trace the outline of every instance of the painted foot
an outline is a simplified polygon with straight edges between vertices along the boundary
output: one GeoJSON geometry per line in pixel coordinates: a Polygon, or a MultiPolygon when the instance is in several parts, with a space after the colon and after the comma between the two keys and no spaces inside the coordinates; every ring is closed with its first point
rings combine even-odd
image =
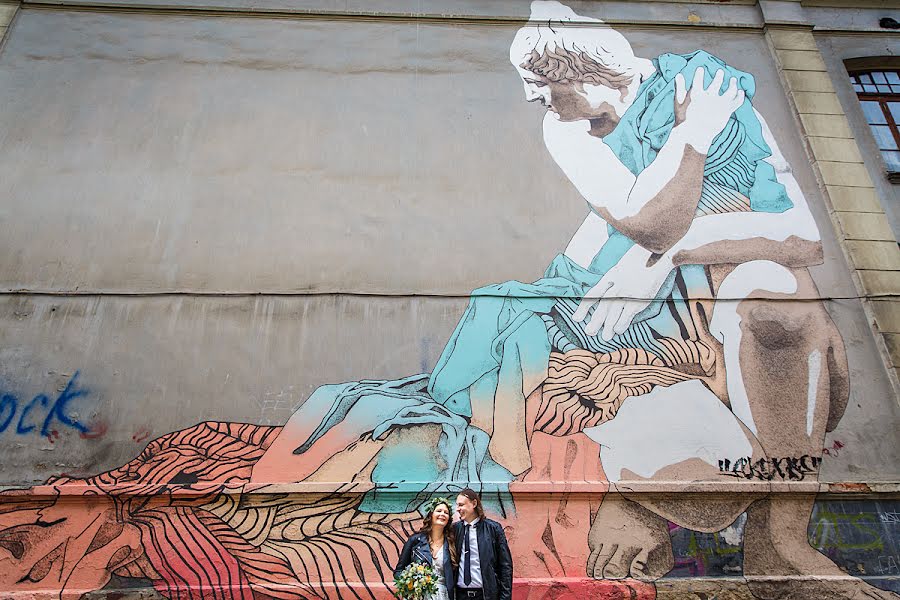
{"type": "Polygon", "coordinates": [[[667,521],[633,502],[612,494],[604,499],[593,521],[588,540],[590,551],[587,564],[587,575],[597,579],[620,579],[629,577],[644,581],[657,579],[671,570],[674,564],[671,542],[668,531],[667,521]]]}
{"type": "Polygon", "coordinates": [[[808,544],[807,528],[815,496],[811,494],[775,494],[750,506],[744,533],[744,574],[751,592],[761,600],[900,600],[900,596],[874,587],[846,573],[827,557],[808,544]]]}
{"type": "Polygon", "coordinates": [[[745,529],[744,574],[752,594],[761,600],[900,600],[900,596],[874,587],[844,572],[834,563],[803,540],[795,544],[782,539],[762,553],[758,552],[752,540],[748,545],[745,529]]]}
{"type": "Polygon", "coordinates": [[[828,579],[820,578],[820,576],[807,574],[781,578],[771,576],[759,579],[747,576],[748,586],[753,596],[761,600],[900,600],[900,596],[891,592],[876,588],[857,578],[842,574],[841,578],[828,579]]]}

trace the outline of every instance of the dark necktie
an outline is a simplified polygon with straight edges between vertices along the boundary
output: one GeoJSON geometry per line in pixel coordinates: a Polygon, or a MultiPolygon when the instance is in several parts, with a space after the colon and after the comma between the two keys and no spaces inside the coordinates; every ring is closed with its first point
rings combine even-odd
{"type": "Polygon", "coordinates": [[[470,540],[469,536],[471,525],[465,525],[465,533],[464,548],[465,552],[464,561],[464,576],[463,581],[468,586],[471,582],[471,573],[470,550],[470,540]]]}

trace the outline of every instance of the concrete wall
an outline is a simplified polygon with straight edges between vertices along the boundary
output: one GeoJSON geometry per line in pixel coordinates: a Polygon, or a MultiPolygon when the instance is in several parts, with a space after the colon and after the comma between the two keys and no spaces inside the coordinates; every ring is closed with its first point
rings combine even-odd
{"type": "MultiPolygon", "coordinates": [[[[618,348],[647,350],[649,358],[630,359],[609,347],[583,355],[552,345],[534,367],[532,325],[546,334],[535,296],[564,297],[570,292],[492,283],[538,281],[558,254],[575,255],[590,202],[542,125],[548,109],[524,99],[522,79],[510,63],[510,45],[529,16],[529,3],[333,5],[236,2],[197,11],[179,4],[105,6],[28,4],[11,11],[0,53],[0,477],[0,596],[49,597],[127,589],[174,599],[255,593],[260,597],[387,597],[391,569],[426,500],[471,485],[482,492],[489,515],[505,526],[516,565],[516,598],[657,596],[730,592],[735,597],[840,598],[898,590],[900,450],[896,393],[900,315],[892,300],[900,268],[896,240],[865,233],[898,228],[889,185],[878,177],[839,64],[850,55],[896,53],[896,37],[870,33],[860,14],[790,2],[680,3],[572,2],[579,19],[601,18],[616,26],[639,59],[703,49],[756,80],[752,104],[768,124],[797,187],[792,205],[806,204],[819,258],[798,263],[803,244],[704,263],[708,290],[628,292],[653,277],[644,265],[603,301],[661,300],[684,313],[696,333],[661,334],[701,357],[686,368],[629,341],[618,348]],[[498,328],[494,369],[450,399],[418,374],[477,371],[446,358],[476,352],[487,325],[498,328]],[[608,368],[623,391],[593,398],[566,378],[577,360],[592,360],[592,374],[608,368]],[[717,314],[737,314],[729,331],[745,340],[730,350],[727,327],[706,322],[717,314]],[[551,412],[576,415],[560,434],[551,412]],[[774,284],[787,271],[795,285],[789,294],[774,284]],[[503,324],[507,314],[526,315],[519,330],[503,324]]],[[[755,238],[780,243],[804,229],[794,210],[755,238]]],[[[738,223],[718,239],[723,257],[749,228],[738,223]]],[[[607,35],[585,20],[569,30],[607,35]]],[[[568,149],[588,139],[581,134],[559,142],[568,149]]],[[[674,228],[671,208],[656,229],[674,228]]],[[[874,7],[864,15],[897,14],[874,7]]]]}
{"type": "Polygon", "coordinates": [[[850,35],[822,35],[817,37],[821,47],[837,92],[858,141],[872,180],[881,198],[887,199],[883,204],[883,210],[887,215],[895,236],[898,228],[897,203],[897,186],[890,183],[885,176],[884,165],[855,97],[855,93],[849,83],[843,61],[856,58],[871,57],[894,57],[900,49],[895,36],[869,35],[862,37],[850,35]]]}

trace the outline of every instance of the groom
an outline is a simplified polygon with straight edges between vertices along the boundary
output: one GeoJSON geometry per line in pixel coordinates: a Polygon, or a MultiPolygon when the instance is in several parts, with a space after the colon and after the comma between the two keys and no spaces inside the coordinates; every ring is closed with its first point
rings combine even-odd
{"type": "Polygon", "coordinates": [[[488,600],[512,600],[512,560],[505,533],[501,525],[495,521],[486,518],[479,495],[472,489],[464,488],[457,497],[456,504],[461,520],[453,524],[459,555],[459,574],[457,578],[456,598],[461,599],[488,600]]]}

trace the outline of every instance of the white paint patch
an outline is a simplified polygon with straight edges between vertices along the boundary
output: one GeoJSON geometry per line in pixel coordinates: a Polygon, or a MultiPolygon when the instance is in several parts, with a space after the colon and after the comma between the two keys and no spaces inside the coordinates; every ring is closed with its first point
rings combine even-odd
{"type": "Polygon", "coordinates": [[[719,458],[752,456],[752,447],[738,421],[722,402],[699,381],[692,380],[667,387],[657,387],[647,394],[626,399],[615,418],[596,427],[585,429],[584,433],[601,445],[600,455],[603,468],[611,482],[621,481],[623,470],[628,470],[643,478],[650,478],[663,468],[691,459],[698,458],[717,468],[719,458]]]}
{"type": "Polygon", "coordinates": [[[732,525],[722,530],[720,533],[725,542],[732,546],[740,546],[743,541],[743,536],[746,519],[746,513],[742,513],[735,521],[732,525]]]}
{"type": "Polygon", "coordinates": [[[811,437],[813,426],[814,416],[816,405],[818,386],[818,382],[821,371],[821,354],[819,350],[815,350],[808,356],[808,371],[809,375],[808,386],[807,430],[807,435],[811,437]]]}
{"type": "Polygon", "coordinates": [[[754,109],[762,130],[763,138],[772,151],[772,155],[764,160],[774,167],[776,174],[776,180],[784,186],[794,206],[781,216],[781,221],[789,223],[794,235],[807,240],[820,241],[820,233],[808,207],[807,201],[799,185],[794,177],[790,166],[784,157],[765,119],[754,109]]]}
{"type": "Polygon", "coordinates": [[[565,255],[583,268],[588,268],[596,255],[608,239],[608,225],[603,219],[591,211],[575,233],[566,248],[565,255]]]}
{"type": "MultiPolygon", "coordinates": [[[[737,311],[739,302],[734,300],[716,302],[710,326],[710,332],[723,344],[728,393],[732,411],[755,435],[757,431],[752,415],[749,399],[743,381],[740,359],[741,327],[741,318],[737,311]]],[[[717,296],[732,299],[746,298],[755,291],[763,290],[771,292],[790,294],[797,292],[798,286],[795,276],[786,268],[771,261],[752,261],[737,266],[725,279],[720,286],[717,296]]]]}

